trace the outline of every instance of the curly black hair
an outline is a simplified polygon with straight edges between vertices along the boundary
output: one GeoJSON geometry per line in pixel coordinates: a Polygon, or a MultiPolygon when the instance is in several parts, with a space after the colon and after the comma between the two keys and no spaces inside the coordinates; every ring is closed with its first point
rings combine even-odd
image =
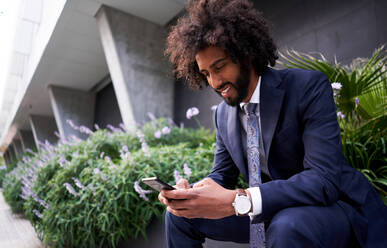
{"type": "Polygon", "coordinates": [[[269,64],[273,66],[278,58],[276,45],[269,34],[269,25],[261,13],[257,10],[253,8],[253,4],[247,0],[192,0],[186,6],[187,14],[179,19],[176,25],[172,27],[167,39],[167,43],[165,53],[169,58],[174,67],[174,73],[178,79],[185,78],[188,82],[190,87],[195,89],[202,88],[203,82],[208,85],[204,76],[200,73],[194,56],[200,51],[210,46],[216,46],[222,48],[230,57],[235,63],[240,62],[251,61],[253,67],[257,74],[262,75],[269,64]]]}

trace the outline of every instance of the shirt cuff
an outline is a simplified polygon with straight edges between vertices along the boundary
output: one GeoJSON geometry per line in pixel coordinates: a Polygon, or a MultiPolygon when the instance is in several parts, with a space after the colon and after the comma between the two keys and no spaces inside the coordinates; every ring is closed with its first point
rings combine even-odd
{"type": "Polygon", "coordinates": [[[252,202],[253,209],[252,213],[249,214],[252,218],[262,213],[262,201],[260,189],[259,187],[253,187],[246,189],[250,193],[252,202]]]}

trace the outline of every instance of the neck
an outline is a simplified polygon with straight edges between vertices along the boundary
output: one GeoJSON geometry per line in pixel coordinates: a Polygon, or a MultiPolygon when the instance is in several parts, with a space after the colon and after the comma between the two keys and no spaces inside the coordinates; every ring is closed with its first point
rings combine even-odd
{"type": "Polygon", "coordinates": [[[254,92],[256,87],[257,87],[258,81],[259,76],[257,74],[253,68],[251,68],[250,73],[250,80],[248,89],[248,93],[247,97],[242,101],[245,102],[249,102],[254,92]]]}

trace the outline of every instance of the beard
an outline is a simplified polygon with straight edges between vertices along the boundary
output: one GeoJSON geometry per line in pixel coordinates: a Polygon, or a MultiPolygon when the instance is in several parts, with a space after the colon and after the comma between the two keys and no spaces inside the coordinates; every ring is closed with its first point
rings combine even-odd
{"type": "Polygon", "coordinates": [[[246,72],[246,70],[242,70],[242,73],[239,74],[235,83],[230,82],[226,82],[222,84],[219,88],[223,88],[229,85],[232,89],[233,87],[237,93],[237,97],[223,97],[219,91],[215,90],[215,92],[223,98],[228,105],[232,106],[236,106],[242,102],[247,96],[248,94],[248,90],[250,83],[250,78],[249,73],[246,72]]]}

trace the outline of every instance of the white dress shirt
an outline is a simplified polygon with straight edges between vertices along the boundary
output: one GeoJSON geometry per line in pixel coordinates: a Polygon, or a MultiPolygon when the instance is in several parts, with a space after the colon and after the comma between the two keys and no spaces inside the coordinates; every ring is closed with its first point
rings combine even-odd
{"type": "MultiPolygon", "coordinates": [[[[261,193],[259,187],[252,187],[247,189],[249,192],[251,196],[252,203],[253,209],[252,213],[249,214],[251,218],[262,213],[262,202],[261,193]]],[[[259,104],[260,102],[260,93],[261,77],[259,76],[257,85],[249,102],[250,103],[255,103],[259,104]]],[[[259,108],[255,111],[258,112],[258,118],[259,128],[260,138],[261,136],[261,130],[259,108]]],[[[242,125],[245,131],[247,129],[247,125],[248,124],[243,121],[241,121],[242,125]]],[[[243,102],[239,104],[242,110],[243,110],[244,105],[248,103],[244,102],[243,102]]]]}

